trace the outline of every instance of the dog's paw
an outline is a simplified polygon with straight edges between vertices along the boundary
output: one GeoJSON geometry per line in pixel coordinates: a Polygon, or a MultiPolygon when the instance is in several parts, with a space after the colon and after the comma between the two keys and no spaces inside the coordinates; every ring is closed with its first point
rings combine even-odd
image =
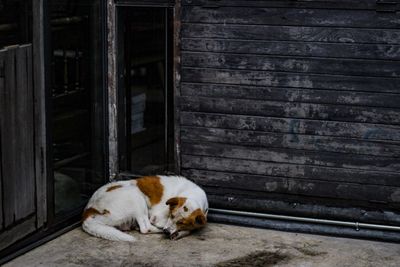
{"type": "Polygon", "coordinates": [[[180,236],[179,237],[179,232],[176,232],[174,233],[169,236],[170,240],[178,240],[180,236]]]}

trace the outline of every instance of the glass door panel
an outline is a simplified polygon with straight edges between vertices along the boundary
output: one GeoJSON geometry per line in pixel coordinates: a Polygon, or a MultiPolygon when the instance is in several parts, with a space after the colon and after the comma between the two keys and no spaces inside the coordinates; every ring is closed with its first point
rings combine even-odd
{"type": "Polygon", "coordinates": [[[20,45],[32,42],[32,2],[25,0],[15,0],[13,1],[0,1],[0,49],[6,46],[16,45],[20,45]]]}
{"type": "Polygon", "coordinates": [[[125,107],[125,117],[126,145],[126,170],[139,175],[158,174],[171,170],[173,165],[173,113],[173,95],[171,73],[171,37],[172,31],[171,10],[166,8],[124,7],[119,13],[121,17],[123,38],[123,66],[120,71],[123,71],[125,77],[123,91],[125,107]]]}
{"type": "Polygon", "coordinates": [[[101,0],[82,1],[78,0],[49,0],[50,20],[51,51],[50,58],[51,79],[49,97],[49,114],[52,157],[54,184],[54,209],[56,214],[82,207],[87,201],[94,189],[104,183],[103,154],[103,115],[102,104],[103,94],[102,53],[101,0]]]}

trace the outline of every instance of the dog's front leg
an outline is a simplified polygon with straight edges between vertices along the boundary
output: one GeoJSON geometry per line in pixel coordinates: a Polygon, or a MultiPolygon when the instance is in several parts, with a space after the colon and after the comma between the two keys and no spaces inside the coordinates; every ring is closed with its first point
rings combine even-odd
{"type": "Polygon", "coordinates": [[[163,230],[156,227],[152,225],[150,225],[149,232],[147,232],[152,234],[153,233],[163,233],[163,230]]]}
{"type": "Polygon", "coordinates": [[[142,217],[137,219],[137,222],[139,226],[140,232],[143,234],[160,233],[162,233],[162,230],[152,225],[149,220],[148,217],[142,217]]]}

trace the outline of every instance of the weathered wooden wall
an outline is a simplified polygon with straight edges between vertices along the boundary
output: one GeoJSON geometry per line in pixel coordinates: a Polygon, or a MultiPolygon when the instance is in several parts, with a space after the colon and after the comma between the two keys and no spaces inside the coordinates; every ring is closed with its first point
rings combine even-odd
{"type": "Polygon", "coordinates": [[[160,7],[173,6],[176,0],[115,0],[116,5],[121,6],[136,6],[155,7],[160,7]]]}
{"type": "Polygon", "coordinates": [[[399,223],[400,202],[400,16],[390,9],[399,9],[397,4],[381,6],[374,0],[301,1],[223,0],[215,1],[199,0],[182,0],[182,57],[180,111],[182,173],[204,186],[214,207],[218,207],[343,219],[355,219],[367,222],[399,223]]]}
{"type": "Polygon", "coordinates": [[[32,65],[32,44],[16,46],[6,48],[0,51],[0,166],[0,190],[3,194],[0,208],[4,212],[0,214],[0,250],[35,230],[37,226],[36,217],[36,194],[35,190],[36,184],[35,170],[34,123],[34,100],[32,65]]]}

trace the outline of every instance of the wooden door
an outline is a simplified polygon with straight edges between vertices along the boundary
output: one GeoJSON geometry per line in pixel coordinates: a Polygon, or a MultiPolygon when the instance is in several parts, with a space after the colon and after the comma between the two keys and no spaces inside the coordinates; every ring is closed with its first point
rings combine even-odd
{"type": "Polygon", "coordinates": [[[37,219],[37,211],[45,208],[36,204],[36,166],[35,131],[35,114],[32,57],[32,44],[7,47],[0,51],[0,184],[2,196],[0,194],[0,251],[18,240],[33,232],[41,226],[37,219]]]}

